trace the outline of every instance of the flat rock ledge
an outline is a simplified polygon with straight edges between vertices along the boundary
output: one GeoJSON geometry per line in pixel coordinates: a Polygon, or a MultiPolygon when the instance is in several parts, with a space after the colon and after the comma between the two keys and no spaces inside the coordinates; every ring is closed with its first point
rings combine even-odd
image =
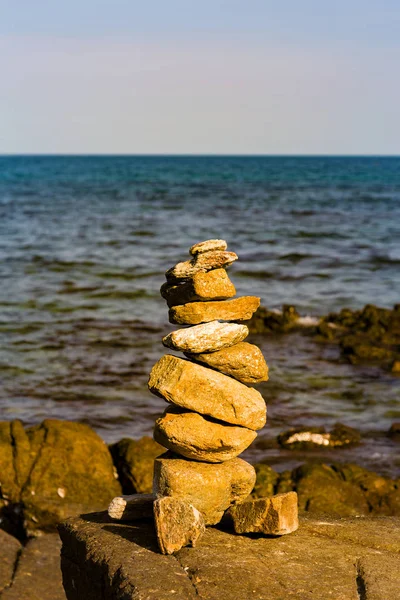
{"type": "Polygon", "coordinates": [[[134,523],[116,523],[104,512],[71,518],[58,527],[63,544],[61,560],[64,584],[68,600],[132,600],[136,599],[145,600],[249,600],[327,600],[384,600],[400,598],[400,518],[392,517],[329,519],[301,519],[299,530],[289,535],[272,539],[255,535],[240,536],[227,529],[208,528],[195,548],[184,548],[175,554],[167,556],[159,554],[154,526],[151,520],[134,523]]]}

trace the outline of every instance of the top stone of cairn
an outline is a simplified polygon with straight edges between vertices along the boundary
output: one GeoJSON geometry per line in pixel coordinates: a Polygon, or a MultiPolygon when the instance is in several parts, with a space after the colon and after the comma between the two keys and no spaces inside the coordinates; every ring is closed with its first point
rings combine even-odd
{"type": "Polygon", "coordinates": [[[217,239],[213,239],[197,243],[191,247],[189,251],[191,255],[195,256],[202,253],[212,251],[225,251],[227,248],[227,243],[225,240],[217,239]]]}

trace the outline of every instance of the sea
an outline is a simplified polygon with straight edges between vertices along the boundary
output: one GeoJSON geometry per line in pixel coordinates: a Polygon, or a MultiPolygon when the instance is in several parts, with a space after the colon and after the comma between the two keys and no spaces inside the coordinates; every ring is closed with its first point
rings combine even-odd
{"type": "MultiPolygon", "coordinates": [[[[239,295],[259,295],[263,306],[276,310],[289,303],[312,322],[320,316],[345,308],[358,309],[369,303],[389,308],[400,301],[400,157],[164,156],[0,156],[0,420],[21,419],[28,427],[47,418],[76,420],[90,425],[108,442],[151,435],[154,421],[164,410],[165,402],[147,392],[147,379],[152,366],[164,352],[160,339],[174,328],[168,323],[167,306],[158,292],[168,268],[187,258],[190,245],[209,238],[224,238],[240,258],[228,271],[239,295]]],[[[265,461],[279,471],[294,467],[306,461],[353,462],[387,475],[400,477],[400,444],[386,435],[391,424],[400,420],[400,378],[377,367],[352,366],[302,334],[278,336],[256,335],[251,339],[261,347],[270,369],[270,381],[258,386],[268,405],[268,422],[244,457],[253,462],[265,461]],[[338,421],[362,432],[362,443],[355,448],[296,452],[279,449],[275,436],[292,427],[324,426],[329,429],[338,421]]]]}

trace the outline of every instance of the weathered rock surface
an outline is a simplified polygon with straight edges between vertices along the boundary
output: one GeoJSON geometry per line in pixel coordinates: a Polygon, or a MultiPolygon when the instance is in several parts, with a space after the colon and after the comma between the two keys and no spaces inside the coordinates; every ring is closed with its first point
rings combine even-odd
{"type": "Polygon", "coordinates": [[[245,342],[241,342],[230,347],[211,353],[192,354],[185,353],[187,357],[207,365],[246,384],[254,384],[268,380],[268,368],[261,350],[255,345],[245,342]]]}
{"type": "Polygon", "coordinates": [[[218,251],[223,251],[227,249],[227,241],[220,239],[212,239],[201,242],[195,244],[190,248],[189,253],[194,256],[201,253],[206,252],[220,250],[218,251]]]}
{"type": "Polygon", "coordinates": [[[244,340],[248,335],[249,331],[246,325],[231,323],[225,323],[217,321],[212,322],[199,325],[174,331],[164,337],[162,341],[163,345],[174,350],[193,353],[213,352],[233,345],[244,340]]]}
{"type": "Polygon", "coordinates": [[[198,539],[205,531],[205,525],[204,520],[200,512],[193,506],[186,501],[171,497],[158,498],[154,503],[154,521],[159,548],[163,554],[172,554],[189,545],[194,547],[198,539]]]}
{"type": "Polygon", "coordinates": [[[213,525],[220,521],[226,509],[233,504],[244,500],[250,493],[253,488],[256,476],[253,466],[239,458],[216,464],[211,464],[189,461],[168,453],[155,460],[154,473],[154,493],[158,496],[171,496],[187,500],[192,504],[202,513],[207,525],[213,525]]]}
{"type": "Polygon", "coordinates": [[[153,503],[156,498],[153,494],[135,494],[131,495],[116,496],[111,502],[108,508],[108,513],[111,518],[118,520],[127,521],[153,517],[153,503]]]}
{"type": "Polygon", "coordinates": [[[286,432],[280,434],[277,438],[278,442],[282,447],[290,449],[303,450],[307,449],[310,450],[321,447],[346,447],[360,443],[361,439],[360,433],[355,429],[337,422],[329,433],[322,427],[300,428],[293,428],[286,432]]]}
{"type": "Polygon", "coordinates": [[[116,477],[110,454],[104,441],[88,426],[68,421],[46,420],[41,424],[25,430],[19,421],[0,423],[0,502],[2,506],[1,518],[4,528],[21,537],[27,532],[32,532],[37,529],[51,532],[59,521],[71,515],[98,508],[104,509],[113,497],[121,493],[121,489],[116,477]]]}
{"type": "Polygon", "coordinates": [[[238,259],[238,256],[232,252],[214,250],[198,254],[191,260],[179,263],[166,272],[166,277],[168,282],[174,282],[192,278],[197,272],[206,272],[214,269],[226,267],[228,266],[238,259]]]}
{"type": "Polygon", "coordinates": [[[169,322],[175,324],[184,324],[195,325],[220,319],[226,321],[242,321],[249,320],[260,304],[260,298],[252,296],[244,296],[230,300],[203,302],[192,302],[170,308],[169,313],[169,322]]]}
{"type": "Polygon", "coordinates": [[[193,412],[184,412],[177,408],[171,407],[155,422],[154,436],[155,440],[172,451],[189,459],[213,463],[222,462],[234,458],[244,451],[254,440],[257,435],[255,431],[242,427],[220,424],[193,412]]]}
{"type": "Polygon", "coordinates": [[[61,526],[60,533],[63,540],[62,565],[68,600],[133,600],[139,598],[150,600],[222,600],[285,600],[289,598],[296,600],[386,600],[399,598],[400,584],[399,556],[400,550],[400,520],[395,518],[375,518],[302,520],[299,529],[291,535],[271,538],[233,535],[231,531],[208,528],[194,548],[184,548],[172,556],[161,555],[158,550],[154,528],[150,522],[139,524],[115,524],[110,521],[104,512],[71,519],[61,526]]]}
{"type": "Polygon", "coordinates": [[[266,405],[260,393],[224,375],[205,367],[171,355],[165,355],[153,366],[150,376],[148,385],[151,392],[180,407],[206,415],[222,421],[256,430],[262,428],[266,421],[266,405]]]}
{"type": "Polygon", "coordinates": [[[192,279],[177,285],[166,283],[162,285],[160,290],[162,297],[166,300],[169,307],[185,304],[189,302],[217,300],[224,300],[232,297],[236,294],[236,290],[224,269],[216,269],[208,272],[199,272],[194,275],[192,279]]]}
{"type": "Polygon", "coordinates": [[[235,532],[239,534],[248,533],[262,533],[266,535],[285,535],[296,531],[298,527],[298,512],[297,495],[294,491],[275,495],[269,498],[250,499],[231,507],[228,512],[233,521],[235,532]]]}
{"type": "MultiPolygon", "coordinates": [[[[57,534],[48,534],[36,538],[30,539],[17,557],[12,574],[7,587],[3,590],[1,596],[2,600],[65,600],[66,596],[63,588],[60,564],[60,556],[61,542],[57,534]]],[[[7,549],[0,545],[0,565],[7,549]]]]}
{"type": "Polygon", "coordinates": [[[22,551],[22,547],[18,540],[4,531],[0,530],[0,595],[5,588],[9,586],[13,578],[14,570],[16,564],[20,553],[22,551]]]}
{"type": "Polygon", "coordinates": [[[114,463],[118,473],[119,480],[122,486],[123,493],[128,495],[136,493],[141,494],[148,494],[152,492],[153,471],[154,459],[158,456],[165,452],[165,449],[148,436],[144,436],[138,440],[134,440],[129,438],[124,438],[118,442],[109,447],[114,463]]]}

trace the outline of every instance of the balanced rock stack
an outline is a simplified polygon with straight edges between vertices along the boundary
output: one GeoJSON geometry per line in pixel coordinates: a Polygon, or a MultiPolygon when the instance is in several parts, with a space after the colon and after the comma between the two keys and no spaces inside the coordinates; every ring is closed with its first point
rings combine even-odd
{"type": "MultiPolygon", "coordinates": [[[[253,466],[238,457],[254,440],[266,421],[266,405],[260,393],[247,385],[268,380],[268,367],[259,348],[244,341],[250,332],[243,322],[249,320],[260,304],[260,298],[252,296],[234,298],[236,291],[225,270],[239,257],[228,250],[225,240],[209,240],[190,247],[191,259],[177,264],[166,272],[166,281],[161,288],[161,294],[169,304],[169,322],[186,326],[163,337],[163,345],[174,351],[183,352],[184,358],[167,353],[152,368],[148,384],[151,392],[165,400],[170,405],[155,423],[154,439],[169,451],[155,460],[153,493],[155,525],[160,548],[163,552],[170,553],[189,543],[193,545],[206,526],[217,524],[227,511],[237,533],[256,531],[278,536],[297,529],[297,495],[293,492],[255,501],[248,498],[255,484],[256,474],[253,466]]],[[[120,506],[111,516],[122,514],[125,509],[120,506]]],[[[141,503],[140,499],[132,499],[133,503],[141,503]]],[[[121,501],[124,508],[127,500],[121,501]]]]}

